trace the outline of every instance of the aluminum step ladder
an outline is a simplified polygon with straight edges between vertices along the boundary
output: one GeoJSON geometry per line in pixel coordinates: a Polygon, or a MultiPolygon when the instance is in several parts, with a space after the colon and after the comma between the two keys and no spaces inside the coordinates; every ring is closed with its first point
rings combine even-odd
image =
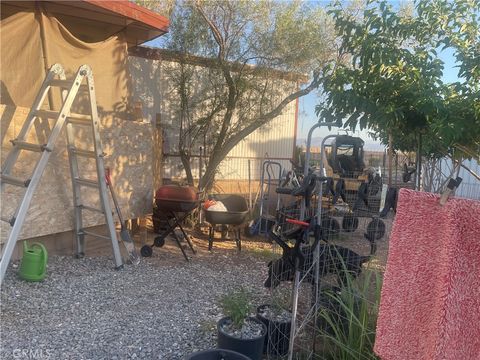
{"type": "Polygon", "coordinates": [[[66,125],[67,145],[73,192],[75,220],[76,248],[76,257],[83,257],[85,252],[85,235],[94,236],[110,240],[112,244],[115,266],[120,269],[123,265],[107,190],[105,178],[104,155],[101,142],[94,84],[92,72],[88,65],[81,65],[73,80],[67,80],[63,67],[59,64],[55,64],[50,69],[35,99],[31,109],[16,139],[10,141],[13,145],[2,167],[0,177],[0,186],[3,196],[5,185],[9,185],[23,188],[25,191],[18,207],[11,217],[1,217],[1,220],[10,224],[11,230],[7,241],[4,245],[0,262],[0,284],[2,282],[24,222],[33,196],[43,174],[52,152],[64,125],[66,125]],[[21,151],[38,152],[40,156],[29,179],[21,179],[11,175],[21,151]],[[28,135],[37,118],[56,119],[46,144],[36,144],[27,142],[28,135]],[[87,231],[83,227],[83,211],[94,211],[104,215],[109,232],[109,237],[87,231]],[[51,88],[60,88],[62,99],[60,111],[42,110],[42,106],[51,88]],[[75,143],[75,127],[92,131],[93,141],[93,147],[89,149],[77,147],[75,143]],[[96,179],[81,177],[78,161],[79,157],[95,159],[96,165],[96,179]],[[82,203],[82,187],[98,188],[101,209],[82,203]],[[73,104],[79,93],[88,94],[90,114],[77,114],[70,111],[73,104]]]}

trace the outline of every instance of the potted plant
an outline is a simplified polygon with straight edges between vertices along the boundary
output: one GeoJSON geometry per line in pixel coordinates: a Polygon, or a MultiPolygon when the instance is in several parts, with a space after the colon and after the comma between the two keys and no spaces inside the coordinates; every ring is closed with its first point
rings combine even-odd
{"type": "Polygon", "coordinates": [[[259,320],[254,317],[249,316],[251,309],[250,294],[244,289],[240,289],[222,297],[220,303],[225,316],[217,322],[218,340],[218,348],[230,350],[243,354],[253,360],[260,360],[262,356],[265,338],[267,331],[266,326],[259,320]]]}
{"type": "Polygon", "coordinates": [[[275,356],[283,356],[288,353],[291,327],[291,311],[290,294],[285,292],[281,292],[275,296],[275,301],[269,304],[260,305],[257,309],[257,318],[265,324],[267,328],[267,333],[264,350],[267,354],[275,356]]]}
{"type": "Polygon", "coordinates": [[[270,355],[277,356],[283,356],[287,354],[289,346],[290,333],[291,327],[291,311],[269,304],[265,304],[257,307],[257,318],[264,323],[267,328],[267,335],[265,339],[265,352],[270,355]]]}

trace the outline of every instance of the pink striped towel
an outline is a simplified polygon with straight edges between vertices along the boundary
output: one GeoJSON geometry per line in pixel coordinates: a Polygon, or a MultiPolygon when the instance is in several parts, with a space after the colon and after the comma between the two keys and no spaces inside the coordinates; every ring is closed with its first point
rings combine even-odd
{"type": "Polygon", "coordinates": [[[444,206],[440,205],[438,195],[402,189],[399,195],[396,218],[391,233],[388,258],[381,298],[375,346],[374,351],[384,360],[480,360],[480,201],[450,198],[444,206]]]}

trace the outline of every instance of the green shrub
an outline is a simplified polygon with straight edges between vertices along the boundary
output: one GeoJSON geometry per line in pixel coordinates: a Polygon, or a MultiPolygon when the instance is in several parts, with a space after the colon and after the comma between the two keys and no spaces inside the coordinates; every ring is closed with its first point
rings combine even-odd
{"type": "Polygon", "coordinates": [[[248,291],[243,288],[239,289],[223,296],[220,300],[220,304],[225,315],[226,316],[230,317],[235,327],[240,328],[245,320],[251,312],[251,295],[248,291]]]}

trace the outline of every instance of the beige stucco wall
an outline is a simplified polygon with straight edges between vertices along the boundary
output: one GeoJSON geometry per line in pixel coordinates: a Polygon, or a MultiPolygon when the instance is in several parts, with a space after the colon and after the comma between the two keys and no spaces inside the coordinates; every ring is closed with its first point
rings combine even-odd
{"type": "MultiPolygon", "coordinates": [[[[121,208],[126,218],[136,218],[151,211],[153,186],[152,181],[152,142],[153,132],[151,124],[135,121],[124,121],[108,116],[101,119],[101,139],[106,153],[105,164],[112,169],[113,183],[118,195],[121,208]]],[[[32,200],[20,239],[28,238],[73,230],[73,214],[71,180],[65,141],[65,134],[63,133],[52,154],[41,181],[32,200]]],[[[3,163],[11,146],[10,140],[16,137],[28,113],[28,108],[0,105],[1,129],[1,159],[3,163]]],[[[2,217],[10,217],[21,197],[20,189],[6,184],[1,200],[2,217]]],[[[22,152],[13,175],[23,178],[29,178],[37,157],[38,153],[22,152]]],[[[45,143],[51,125],[37,120],[28,140],[37,143],[45,143]]],[[[81,173],[87,178],[92,178],[96,175],[94,159],[83,159],[80,163],[81,173]]],[[[84,211],[84,227],[104,224],[104,218],[101,214],[84,211]]],[[[98,189],[85,189],[83,194],[85,205],[98,206],[98,189]]],[[[82,147],[91,145],[90,134],[78,131],[77,136],[82,147]]],[[[3,243],[8,235],[10,227],[2,222],[0,241],[3,243]]]]}
{"type": "MultiPolygon", "coordinates": [[[[180,100],[174,81],[175,73],[179,71],[179,64],[173,61],[148,59],[136,56],[129,56],[128,60],[130,72],[133,80],[133,97],[142,107],[144,119],[155,123],[159,120],[158,132],[163,133],[163,142],[158,142],[154,150],[156,159],[160,159],[162,165],[161,170],[155,174],[155,178],[170,178],[177,179],[185,176],[184,170],[179,157],[173,155],[178,154],[178,142],[180,121],[178,109],[180,100]],[[161,153],[170,155],[162,158],[161,153]]],[[[278,159],[282,166],[289,169],[291,165],[288,159],[292,157],[294,149],[296,120],[296,102],[294,101],[287,105],[282,114],[274,119],[268,124],[255,131],[237,145],[220,165],[216,180],[248,180],[248,167],[250,158],[250,172],[252,179],[259,179],[262,161],[267,153],[269,158],[278,159]]],[[[192,90],[192,98],[206,90],[202,75],[205,73],[205,68],[201,66],[196,66],[193,75],[196,85],[192,90]]],[[[283,96],[297,86],[295,82],[283,80],[279,80],[277,89],[285,89],[283,96]]],[[[194,158],[192,162],[193,177],[198,178],[198,159],[194,158]]],[[[200,142],[195,148],[194,152],[198,152],[200,142]]]]}

